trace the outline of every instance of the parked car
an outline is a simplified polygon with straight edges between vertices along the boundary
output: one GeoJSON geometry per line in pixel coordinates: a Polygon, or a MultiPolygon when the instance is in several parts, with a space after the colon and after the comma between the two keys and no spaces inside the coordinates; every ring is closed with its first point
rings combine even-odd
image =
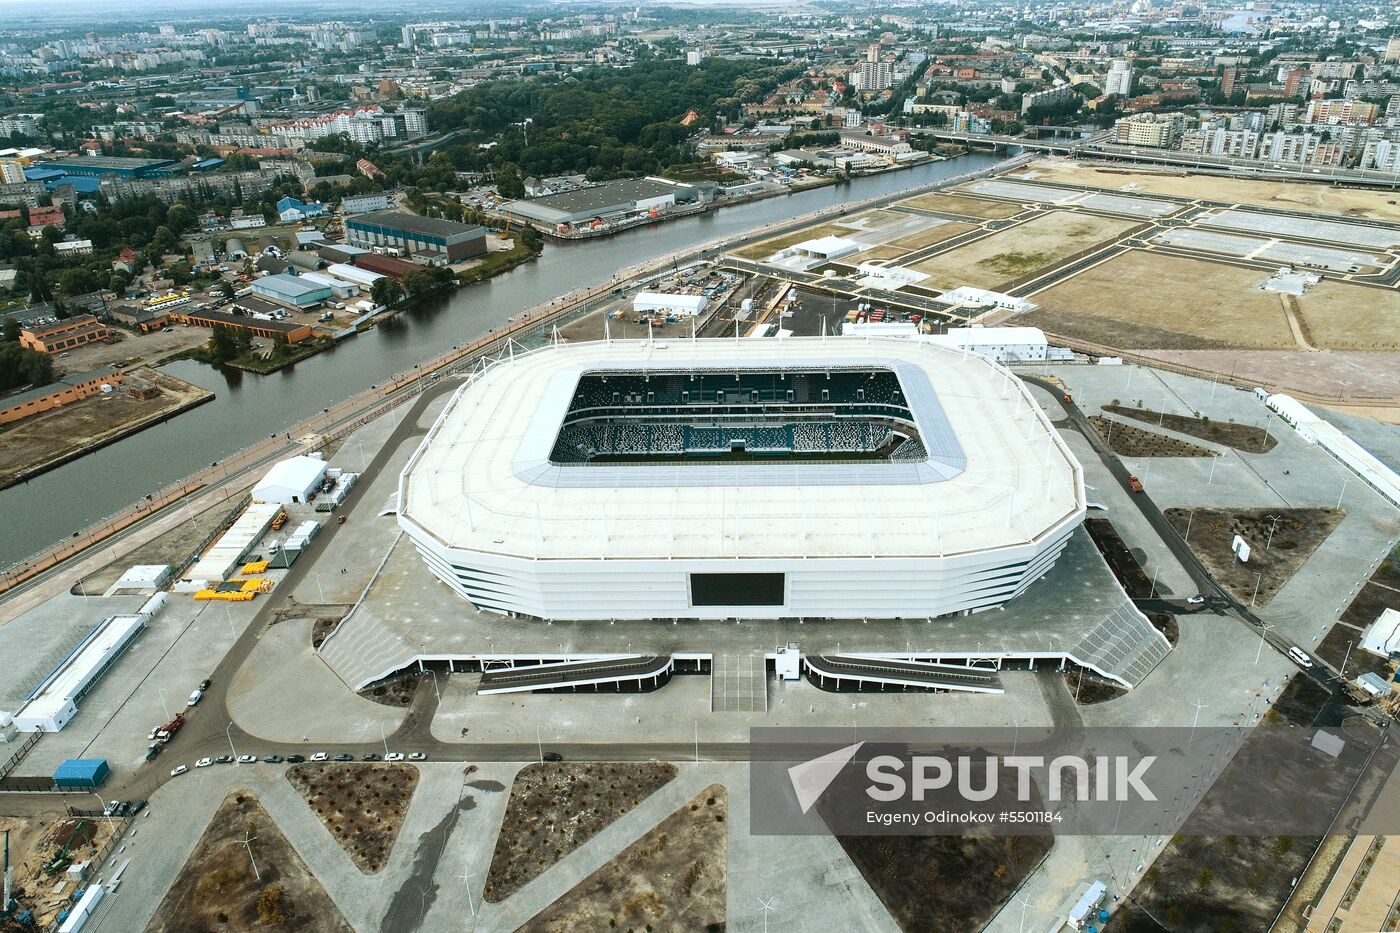
{"type": "Polygon", "coordinates": [[[293,754],[286,757],[286,762],[290,764],[296,764],[306,762],[306,757],[299,754],[293,754]]]}
{"type": "Polygon", "coordinates": [[[258,761],[257,755],[245,754],[237,756],[237,761],[240,763],[254,763],[258,761]]]}
{"type": "Polygon", "coordinates": [[[387,762],[395,762],[404,760],[405,757],[403,753],[395,752],[391,752],[385,755],[384,760],[387,762]]]}
{"type": "Polygon", "coordinates": [[[185,773],[189,770],[187,765],[182,764],[171,770],[170,775],[172,777],[181,775],[185,773]]]}
{"type": "Polygon", "coordinates": [[[199,686],[199,690],[202,692],[208,690],[211,685],[211,680],[207,678],[200,682],[199,686]]]}
{"type": "Polygon", "coordinates": [[[156,740],[161,727],[157,725],[156,727],[152,727],[148,734],[148,741],[152,741],[156,740]]]}
{"type": "Polygon", "coordinates": [[[209,757],[205,757],[198,760],[195,765],[196,768],[203,768],[211,766],[214,762],[214,759],[209,757]]]}
{"type": "Polygon", "coordinates": [[[233,755],[220,755],[215,758],[215,763],[230,763],[234,761],[233,755]]]}
{"type": "Polygon", "coordinates": [[[423,761],[427,760],[426,754],[421,752],[413,752],[408,755],[408,761],[423,761]]]}
{"type": "Polygon", "coordinates": [[[377,762],[382,760],[382,756],[377,753],[368,753],[363,756],[362,760],[368,762],[377,762]]]}
{"type": "Polygon", "coordinates": [[[354,761],[354,755],[347,753],[340,753],[334,756],[334,760],[338,762],[347,762],[354,761]]]}
{"type": "Polygon", "coordinates": [[[147,805],[147,800],[142,799],[130,804],[129,815],[134,816],[143,810],[147,805]]]}
{"type": "Polygon", "coordinates": [[[1202,605],[1205,601],[1205,596],[1197,595],[1186,598],[1186,603],[1189,605],[1202,605]]]}
{"type": "Polygon", "coordinates": [[[1288,656],[1301,668],[1305,670],[1311,669],[1314,665],[1312,659],[1301,649],[1297,646],[1293,646],[1288,649],[1288,656]]]}
{"type": "Polygon", "coordinates": [[[163,746],[159,743],[149,745],[145,756],[145,761],[151,761],[160,754],[163,746]]]}
{"type": "Polygon", "coordinates": [[[555,752],[549,752],[542,756],[544,761],[549,762],[559,762],[563,760],[562,754],[555,752]]]}
{"type": "Polygon", "coordinates": [[[262,761],[265,763],[279,764],[284,762],[285,759],[281,756],[275,754],[262,757],[262,761]]]}
{"type": "Polygon", "coordinates": [[[318,752],[310,755],[310,761],[315,762],[325,762],[328,758],[328,754],[324,752],[318,752]]]}
{"type": "Polygon", "coordinates": [[[198,704],[202,698],[203,694],[202,690],[197,689],[191,693],[187,701],[187,706],[193,706],[198,704]]]}

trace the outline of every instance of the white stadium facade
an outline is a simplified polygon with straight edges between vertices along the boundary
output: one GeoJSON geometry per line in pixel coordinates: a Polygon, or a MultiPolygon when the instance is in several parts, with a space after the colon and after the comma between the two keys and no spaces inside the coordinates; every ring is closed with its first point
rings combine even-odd
{"type": "Polygon", "coordinates": [[[660,340],[559,344],[506,357],[476,372],[451,400],[401,474],[399,522],[434,575],[482,611],[553,620],[818,619],[922,619],[992,609],[1012,599],[1049,571],[1086,514],[1082,468],[1020,380],[986,357],[917,340],[816,336],[768,340],[660,340]]]}

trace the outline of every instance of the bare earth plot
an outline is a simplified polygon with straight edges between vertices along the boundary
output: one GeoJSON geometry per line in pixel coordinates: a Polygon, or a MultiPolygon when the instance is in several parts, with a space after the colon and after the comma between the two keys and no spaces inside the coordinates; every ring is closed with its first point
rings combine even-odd
{"type": "Polygon", "coordinates": [[[904,248],[911,251],[923,248],[959,236],[976,229],[976,225],[958,222],[946,222],[930,228],[926,230],[891,241],[891,246],[904,248]]]}
{"type": "Polygon", "coordinates": [[[1250,509],[1228,510],[1205,508],[1188,509],[1172,508],[1164,513],[1178,533],[1187,537],[1188,544],[1219,583],[1237,599],[1263,606],[1280,590],[1342,520],[1346,510],[1327,508],[1301,509],[1250,509]],[[1231,549],[1235,535],[1242,536],[1251,549],[1248,563],[1238,562],[1231,549]]]}
{"type": "Polygon", "coordinates": [[[0,433],[0,489],[32,470],[140,429],[184,409],[214,398],[212,392],[149,368],[132,371],[131,376],[155,386],[160,394],[150,399],[138,399],[119,387],[113,393],[96,396],[9,424],[0,433]]]}
{"type": "Polygon", "coordinates": [[[1111,449],[1124,456],[1143,457],[1204,457],[1213,456],[1213,451],[1163,434],[1104,418],[1097,415],[1092,415],[1088,418],[1098,434],[1108,442],[1111,449]]]}
{"type": "Polygon", "coordinates": [[[1213,421],[1206,417],[1191,417],[1122,405],[1107,405],[1102,409],[1113,414],[1161,427],[1250,453],[1268,453],[1278,443],[1271,433],[1259,427],[1228,422],[1213,421]]]}
{"type": "Polygon", "coordinates": [[[1020,213],[1024,210],[1020,205],[1006,202],[951,194],[932,193],[918,196],[899,202],[900,205],[927,210],[985,219],[1006,219],[1020,213]]]}
{"type": "Polygon", "coordinates": [[[1400,292],[1342,282],[1324,280],[1299,299],[1309,337],[1316,346],[1328,349],[1355,350],[1393,350],[1400,346],[1400,292]]]}
{"type": "Polygon", "coordinates": [[[847,259],[852,263],[879,262],[897,259],[907,254],[911,250],[891,245],[875,247],[852,255],[847,259]]]}
{"type": "Polygon", "coordinates": [[[762,241],[735,251],[734,255],[751,260],[762,260],[780,250],[797,243],[826,236],[849,236],[852,231],[848,228],[830,224],[824,224],[815,227],[807,228],[767,240],[762,241]]]}
{"type": "Polygon", "coordinates": [[[1400,400],[1400,355],[1392,352],[1368,352],[1246,351],[1223,349],[1163,349],[1141,352],[1144,357],[1196,368],[1204,372],[1233,373],[1238,382],[1268,387],[1276,391],[1292,391],[1360,415],[1391,423],[1400,423],[1400,412],[1396,408],[1362,403],[1347,405],[1347,400],[1400,400]]]}
{"type": "Polygon", "coordinates": [[[659,762],[558,762],[527,765],[516,775],[484,888],[484,899],[494,903],[502,902],[676,776],[677,770],[674,764],[659,762]]]}
{"type": "Polygon", "coordinates": [[[923,284],[936,288],[949,289],[965,285],[995,290],[1001,285],[1053,266],[1068,257],[1115,238],[1135,226],[1136,222],[1080,213],[1055,211],[1037,217],[969,244],[915,263],[909,266],[932,277],[923,284]]]}
{"type": "Polygon", "coordinates": [[[351,927],[263,808],[247,791],[235,791],[223,802],[147,928],[148,933],[202,933],[206,931],[298,931],[302,933],[350,933],[351,927]],[[251,869],[244,838],[249,836],[257,838],[252,845],[261,879],[251,869]]]}
{"type": "Polygon", "coordinates": [[[294,764],[287,772],[287,778],[302,795],[333,837],[340,843],[361,871],[370,874],[381,870],[387,862],[418,781],[418,769],[412,766],[387,763],[323,763],[294,764]]]}
{"type": "Polygon", "coordinates": [[[1121,348],[1213,349],[1232,346],[1259,349],[1290,349],[1297,347],[1277,294],[1258,289],[1265,272],[1205,261],[1131,250],[1030,296],[1041,307],[1017,322],[1069,337],[1121,348]]]}
{"type": "Polygon", "coordinates": [[[658,933],[725,930],[727,877],[727,813],[725,789],[713,784],[520,928],[521,933],[567,933],[578,930],[644,930],[658,933]]]}
{"type": "Polygon", "coordinates": [[[1149,193],[1261,206],[1293,211],[1311,211],[1349,217],[1400,222],[1400,199],[1370,190],[1333,188],[1324,184],[1278,180],[1240,179],[1219,176],[1145,172],[1094,166],[1063,159],[1044,159],[1031,164],[1023,173],[1041,180],[1119,190],[1131,185],[1134,192],[1149,193]]]}

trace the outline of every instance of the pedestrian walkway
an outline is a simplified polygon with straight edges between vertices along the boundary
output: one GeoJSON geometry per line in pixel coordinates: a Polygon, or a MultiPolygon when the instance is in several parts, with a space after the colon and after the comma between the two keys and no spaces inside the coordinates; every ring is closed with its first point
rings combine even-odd
{"type": "Polygon", "coordinates": [[[762,652],[753,651],[742,653],[715,654],[712,659],[711,676],[711,712],[765,712],[767,708],[767,684],[766,659],[762,652]]]}

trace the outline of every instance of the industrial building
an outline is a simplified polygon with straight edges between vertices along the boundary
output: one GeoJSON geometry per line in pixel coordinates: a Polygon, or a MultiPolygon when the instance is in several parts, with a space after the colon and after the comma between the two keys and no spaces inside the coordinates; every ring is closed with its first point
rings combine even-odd
{"type": "Polygon", "coordinates": [[[441,255],[448,262],[457,262],[486,254],[487,248],[485,228],[441,219],[424,217],[406,211],[386,210],[346,218],[344,222],[346,243],[369,250],[388,248],[401,251],[404,256],[421,256],[430,261],[441,255]]]}
{"type": "Polygon", "coordinates": [[[109,391],[125,382],[125,375],[115,367],[103,367],[98,369],[66,375],[49,384],[0,398],[0,424],[6,423],[66,405],[109,391]]]}
{"type": "Polygon", "coordinates": [[[248,331],[255,336],[271,339],[284,339],[289,343],[297,343],[312,336],[311,326],[304,323],[260,318],[214,310],[197,311],[181,309],[171,312],[170,317],[172,322],[212,328],[221,327],[248,331]]]}
{"type": "Polygon", "coordinates": [[[390,206],[389,195],[382,193],[369,194],[353,196],[347,196],[341,200],[341,209],[345,215],[368,213],[376,211],[387,210],[390,206]]]}
{"type": "Polygon", "coordinates": [[[636,179],[623,179],[528,200],[518,200],[503,206],[502,211],[520,220],[534,221],[554,228],[588,222],[617,215],[663,211],[678,204],[695,203],[701,199],[700,187],[650,177],[636,179]]]}
{"type": "Polygon", "coordinates": [[[109,341],[113,339],[110,329],[90,314],[81,314],[43,324],[34,324],[22,328],[20,335],[20,346],[43,353],[54,354],[70,350],[76,347],[99,341],[109,341]]]}
{"type": "Polygon", "coordinates": [[[297,276],[284,273],[254,279],[251,286],[254,294],[290,308],[299,310],[314,307],[332,297],[332,291],[329,286],[297,276]]]}
{"type": "Polygon", "coordinates": [[[401,474],[399,522],[433,574],[482,611],[549,619],[929,618],[994,609],[1019,595],[1052,567],[1086,513],[1082,468],[1021,382],[988,358],[924,342],[898,339],[794,338],[781,340],[670,342],[663,355],[651,341],[617,341],[556,346],[500,360],[476,374],[458,391],[401,474]]]}
{"type": "Polygon", "coordinates": [[[39,168],[52,171],[59,171],[66,175],[97,177],[110,175],[125,178],[147,178],[169,175],[171,166],[177,164],[172,159],[151,159],[94,155],[78,157],[41,163],[39,168]]]}

